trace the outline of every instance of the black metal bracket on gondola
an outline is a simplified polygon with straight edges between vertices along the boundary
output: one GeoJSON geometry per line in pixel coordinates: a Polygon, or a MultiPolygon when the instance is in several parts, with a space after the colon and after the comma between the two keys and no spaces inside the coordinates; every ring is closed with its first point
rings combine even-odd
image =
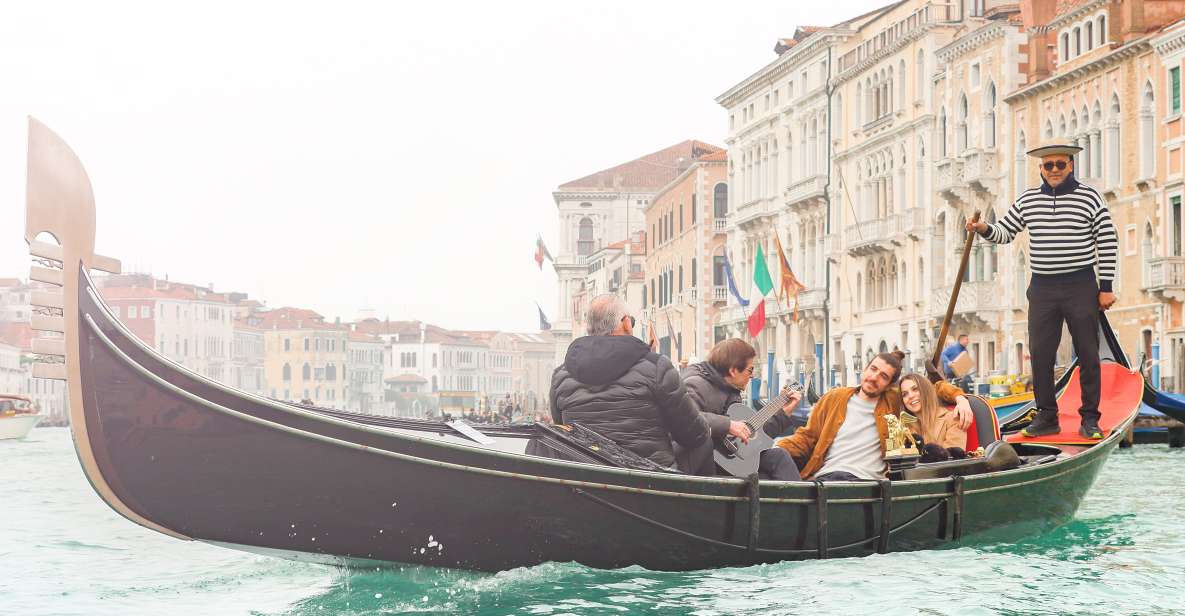
{"type": "Polygon", "coordinates": [[[817,554],[819,559],[823,559],[827,558],[828,548],[828,530],[827,503],[825,483],[821,481],[815,481],[816,491],[817,527],[817,554]]]}
{"type": "Polygon", "coordinates": [[[888,552],[889,535],[892,531],[891,524],[891,481],[887,479],[882,479],[878,482],[881,501],[881,519],[880,531],[877,546],[877,553],[884,554],[888,552]]]}
{"type": "Polygon", "coordinates": [[[758,549],[760,522],[760,497],[759,474],[753,473],[747,477],[747,488],[749,499],[749,514],[748,551],[753,554],[758,549]]]}
{"type": "Polygon", "coordinates": [[[953,492],[954,504],[952,536],[952,540],[959,540],[962,535],[963,512],[964,498],[964,476],[957,476],[953,478],[953,492]]]}

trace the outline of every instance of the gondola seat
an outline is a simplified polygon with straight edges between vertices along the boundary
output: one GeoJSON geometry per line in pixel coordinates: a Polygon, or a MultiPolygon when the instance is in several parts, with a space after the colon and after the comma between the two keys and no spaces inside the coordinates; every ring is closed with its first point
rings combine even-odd
{"type": "Polygon", "coordinates": [[[973,451],[980,447],[986,447],[1001,438],[1000,428],[995,412],[987,402],[978,396],[967,396],[973,413],[973,420],[967,431],[967,451],[973,451]]]}

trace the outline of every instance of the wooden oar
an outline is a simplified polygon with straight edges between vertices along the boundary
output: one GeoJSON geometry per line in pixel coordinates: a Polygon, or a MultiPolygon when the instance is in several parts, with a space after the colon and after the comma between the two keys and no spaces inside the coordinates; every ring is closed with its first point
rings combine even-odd
{"type": "MultiPolygon", "coordinates": [[[[960,265],[939,335],[936,341],[933,356],[926,367],[928,378],[933,382],[945,380],[945,377],[939,370],[941,356],[961,287],[968,266],[970,253],[976,235],[976,231],[968,231],[960,265]]],[[[971,223],[979,223],[980,212],[976,211],[973,215],[971,223]]]]}

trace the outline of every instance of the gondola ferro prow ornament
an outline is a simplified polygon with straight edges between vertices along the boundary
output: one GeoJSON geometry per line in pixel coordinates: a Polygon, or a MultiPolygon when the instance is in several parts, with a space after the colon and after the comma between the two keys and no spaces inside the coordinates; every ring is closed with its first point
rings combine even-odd
{"type": "Polygon", "coordinates": [[[80,462],[91,484],[103,500],[119,514],[136,523],[179,539],[189,538],[144,518],[120,499],[99,469],[84,414],[85,408],[81,379],[79,292],[79,278],[91,269],[119,274],[121,266],[118,260],[95,254],[96,214],[91,182],[79,158],[61,138],[38,120],[29,117],[28,134],[25,237],[35,264],[31,268],[30,279],[58,287],[62,290],[35,291],[30,299],[35,311],[30,322],[37,335],[31,343],[37,357],[33,367],[33,377],[66,381],[69,394],[70,427],[80,462]],[[37,239],[47,233],[56,240],[56,244],[37,239]]]}

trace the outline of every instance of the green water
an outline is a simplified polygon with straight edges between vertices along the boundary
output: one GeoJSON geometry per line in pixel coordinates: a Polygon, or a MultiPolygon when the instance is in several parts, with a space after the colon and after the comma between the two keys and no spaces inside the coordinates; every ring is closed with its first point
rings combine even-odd
{"type": "Polygon", "coordinates": [[[38,428],[24,441],[0,441],[0,611],[1,615],[202,614],[536,614],[540,615],[645,614],[1185,614],[1185,450],[1151,444],[1117,452],[1105,466],[1074,521],[1056,532],[1020,543],[685,573],[659,573],[637,568],[603,571],[562,562],[492,575],[409,567],[402,570],[354,571],[284,561],[166,538],[121,519],[98,500],[81,474],[66,429],[38,428]]]}

